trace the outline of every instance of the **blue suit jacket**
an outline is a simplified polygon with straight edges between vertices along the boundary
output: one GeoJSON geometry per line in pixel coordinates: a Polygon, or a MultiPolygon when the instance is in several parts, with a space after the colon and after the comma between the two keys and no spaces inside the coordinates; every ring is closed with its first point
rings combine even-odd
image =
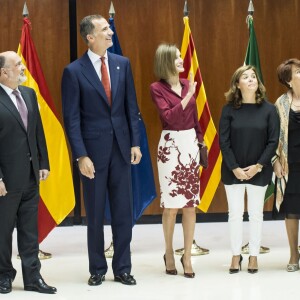
{"type": "Polygon", "coordinates": [[[122,154],[126,162],[130,163],[130,151],[131,147],[140,145],[139,128],[139,110],[137,104],[133,78],[129,60],[125,57],[109,53],[108,56],[112,95],[112,106],[110,107],[102,84],[86,52],[82,57],[67,66],[63,72],[62,85],[63,114],[65,126],[73,154],[73,160],[83,156],[89,156],[93,162],[96,168],[109,161],[113,140],[114,133],[122,154]]]}

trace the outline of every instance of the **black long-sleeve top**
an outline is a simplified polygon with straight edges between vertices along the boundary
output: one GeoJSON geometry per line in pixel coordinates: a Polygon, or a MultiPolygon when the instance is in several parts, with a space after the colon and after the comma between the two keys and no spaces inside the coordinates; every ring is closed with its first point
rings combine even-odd
{"type": "Polygon", "coordinates": [[[243,183],[251,184],[261,186],[267,185],[271,180],[273,169],[272,171],[271,159],[274,155],[278,144],[279,134],[279,119],[274,105],[265,100],[260,104],[244,104],[238,109],[234,108],[230,103],[223,107],[219,128],[219,136],[220,146],[223,158],[221,172],[222,182],[227,185],[243,183]],[[236,178],[232,170],[239,167],[244,168],[248,166],[258,164],[263,165],[262,172],[258,172],[255,176],[246,182],[242,182],[236,178]]]}

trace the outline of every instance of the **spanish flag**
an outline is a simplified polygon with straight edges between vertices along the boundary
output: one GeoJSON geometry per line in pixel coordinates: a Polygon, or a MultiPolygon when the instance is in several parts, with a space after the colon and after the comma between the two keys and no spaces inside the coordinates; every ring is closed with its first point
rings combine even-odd
{"type": "Polygon", "coordinates": [[[39,243],[48,235],[53,228],[62,222],[67,215],[71,212],[75,204],[75,200],[71,169],[69,155],[65,135],[52,99],[49,92],[41,67],[35,47],[30,34],[31,24],[29,19],[26,16],[23,21],[22,33],[18,49],[18,53],[27,69],[26,72],[27,80],[24,85],[34,89],[37,95],[38,102],[46,139],[50,164],[50,175],[46,181],[41,182],[40,187],[40,197],[38,219],[39,243]]]}
{"type": "Polygon", "coordinates": [[[195,94],[199,121],[202,131],[204,134],[204,140],[208,148],[208,163],[209,165],[207,169],[200,168],[200,197],[201,201],[199,207],[203,212],[207,212],[219,184],[221,177],[221,163],[222,159],[218,139],[218,134],[213,121],[211,115],[207,100],[196,52],[193,39],[189,25],[189,19],[186,15],[183,19],[185,27],[181,50],[181,55],[184,61],[184,67],[185,71],[180,76],[184,78],[189,78],[189,73],[193,72],[195,82],[197,82],[197,86],[195,94]]]}

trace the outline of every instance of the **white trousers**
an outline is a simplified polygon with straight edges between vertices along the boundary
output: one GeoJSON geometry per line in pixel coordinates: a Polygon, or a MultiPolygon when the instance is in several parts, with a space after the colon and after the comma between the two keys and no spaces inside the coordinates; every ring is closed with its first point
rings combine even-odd
{"type": "Polygon", "coordinates": [[[263,216],[264,199],[267,186],[262,187],[248,184],[234,184],[232,185],[225,185],[226,194],[228,203],[229,217],[228,221],[229,225],[231,247],[233,255],[240,255],[241,251],[243,236],[243,225],[244,203],[245,190],[247,193],[249,221],[249,254],[256,257],[259,253],[261,239],[263,216]]]}

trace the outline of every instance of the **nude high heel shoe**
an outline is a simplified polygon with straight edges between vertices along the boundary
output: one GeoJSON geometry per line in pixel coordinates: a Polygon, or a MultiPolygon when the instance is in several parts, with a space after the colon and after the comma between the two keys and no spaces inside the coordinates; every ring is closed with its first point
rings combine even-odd
{"type": "Polygon", "coordinates": [[[232,268],[229,269],[229,274],[235,274],[239,272],[240,270],[241,272],[242,267],[241,269],[241,264],[243,259],[242,255],[240,255],[239,266],[240,267],[236,269],[232,268]]]}

